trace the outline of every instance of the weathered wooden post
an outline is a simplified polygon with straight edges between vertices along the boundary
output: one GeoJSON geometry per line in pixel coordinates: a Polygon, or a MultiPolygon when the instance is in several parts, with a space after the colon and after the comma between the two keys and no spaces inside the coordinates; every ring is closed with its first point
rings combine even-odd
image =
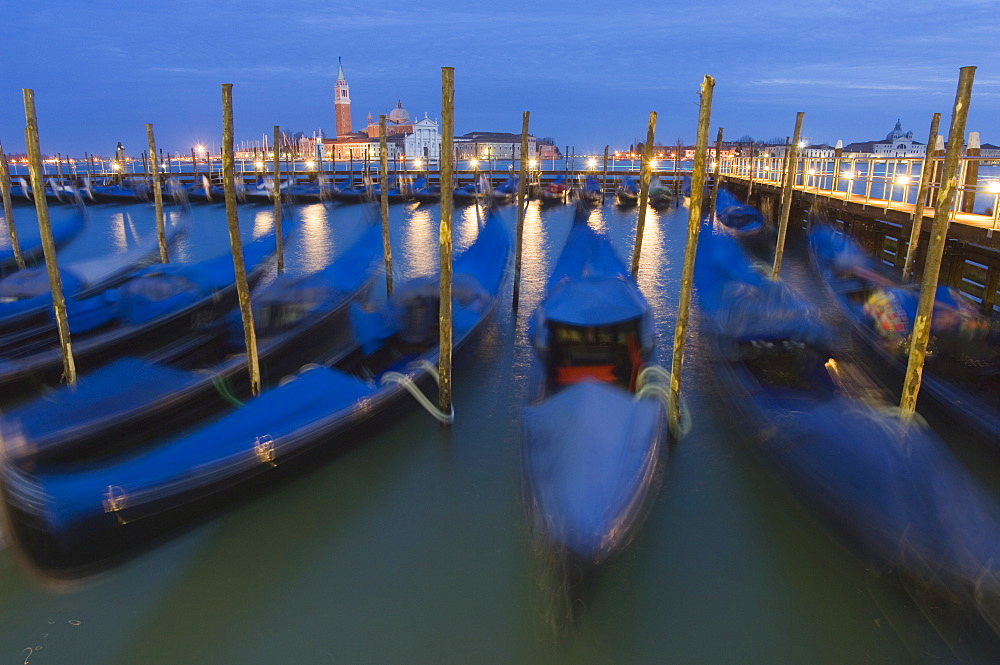
{"type": "Polygon", "coordinates": [[[833,193],[838,191],[839,187],[841,163],[843,155],[843,141],[838,138],[834,150],[834,163],[831,184],[831,198],[833,193]]]}
{"type": "Polygon", "coordinates": [[[19,269],[23,269],[25,264],[18,239],[14,221],[13,210],[11,195],[11,183],[10,172],[6,156],[0,143],[0,196],[2,196],[3,208],[10,241],[16,264],[19,269]]]}
{"type": "Polygon", "coordinates": [[[967,159],[966,164],[964,184],[964,191],[960,208],[960,211],[967,213],[975,213],[974,209],[980,162],[979,157],[981,153],[981,145],[979,132],[970,132],[967,144],[966,155],[967,159]]]}
{"type": "Polygon", "coordinates": [[[169,262],[165,233],[165,225],[161,181],[152,124],[146,123],[146,128],[152,174],[152,183],[155,207],[155,220],[161,264],[169,262]]]}
{"type": "Polygon", "coordinates": [[[601,193],[601,203],[603,207],[605,202],[608,183],[608,153],[609,147],[607,144],[604,148],[603,159],[603,175],[601,193]]]}
{"type": "Polygon", "coordinates": [[[804,112],[798,112],[792,139],[788,151],[788,168],[785,175],[785,180],[782,191],[782,206],[780,214],[774,262],[770,279],[775,280],[779,278],[785,240],[790,213],[797,163],[797,152],[804,112]]]}
{"type": "Polygon", "coordinates": [[[53,307],[62,354],[64,371],[63,378],[68,384],[76,384],[76,369],[72,353],[65,301],[62,290],[61,277],[58,269],[55,244],[53,239],[44,190],[44,183],[33,89],[22,89],[26,121],[25,138],[29,161],[29,171],[32,190],[36,193],[34,200],[38,219],[39,229],[52,297],[53,307]]]}
{"type": "Polygon", "coordinates": [[[958,184],[956,174],[962,151],[966,122],[976,66],[961,67],[948,138],[941,188],[935,210],[921,283],[921,289],[909,347],[907,370],[903,386],[900,405],[901,414],[905,418],[912,418],[915,411],[928,344],[937,285],[945,246],[952,204],[958,184]]]}
{"type": "Polygon", "coordinates": [[[711,76],[706,75],[701,87],[701,95],[695,154],[693,166],[688,226],[673,346],[670,383],[670,398],[668,408],[668,421],[675,438],[680,430],[680,389],[686,336],[689,320],[694,268],[701,222],[701,206],[705,181],[705,165],[707,157],[708,140],[714,80],[711,76]]]}
{"type": "Polygon", "coordinates": [[[633,279],[637,278],[646,213],[649,196],[649,191],[652,169],[652,159],[655,129],[658,114],[653,110],[649,115],[646,141],[643,147],[640,168],[640,186],[637,221],[631,269],[631,275],[633,279]]]}
{"type": "Polygon", "coordinates": [[[675,146],[675,150],[673,156],[673,164],[674,176],[673,189],[678,206],[679,206],[682,192],[682,181],[679,169],[680,158],[683,147],[683,142],[679,139],[678,139],[675,146]]]}
{"type": "Polygon", "coordinates": [[[235,188],[235,169],[233,149],[233,121],[232,84],[222,84],[223,130],[221,156],[222,162],[224,195],[226,206],[228,227],[240,309],[242,317],[250,379],[251,392],[255,396],[259,394],[261,381],[253,315],[240,235],[235,188]]]}
{"type": "Polygon", "coordinates": [[[450,413],[452,406],[451,364],[452,356],[452,245],[453,173],[454,105],[454,67],[442,67],[441,186],[441,216],[439,230],[440,272],[439,351],[439,408],[444,413],[450,413]]]}
{"type": "Polygon", "coordinates": [[[721,148],[724,132],[724,127],[719,127],[715,146],[713,170],[713,182],[712,193],[709,205],[709,213],[714,220],[716,212],[716,204],[719,188],[721,164],[721,148]]]}
{"type": "Polygon", "coordinates": [[[529,112],[524,110],[522,121],[518,190],[517,195],[517,203],[518,209],[516,235],[515,268],[513,290],[513,306],[516,310],[519,300],[519,290],[523,244],[523,231],[526,208],[526,199],[528,151],[528,142],[529,112]]]}
{"type": "Polygon", "coordinates": [[[274,124],[273,129],[274,138],[273,147],[273,166],[272,177],[274,204],[274,219],[276,238],[277,266],[277,270],[279,274],[283,273],[284,268],[283,253],[282,230],[282,215],[280,185],[280,127],[274,124]]]}
{"type": "Polygon", "coordinates": [[[380,166],[379,183],[381,220],[387,297],[391,296],[393,291],[392,270],[392,260],[389,236],[388,195],[388,170],[386,124],[386,115],[379,115],[380,166]]]}
{"type": "Polygon", "coordinates": [[[934,113],[932,117],[927,145],[924,158],[922,162],[920,179],[911,220],[911,229],[905,261],[902,271],[902,275],[906,280],[911,277],[919,243],[929,186],[933,177],[932,173],[933,147],[937,141],[941,113],[934,113]]]}

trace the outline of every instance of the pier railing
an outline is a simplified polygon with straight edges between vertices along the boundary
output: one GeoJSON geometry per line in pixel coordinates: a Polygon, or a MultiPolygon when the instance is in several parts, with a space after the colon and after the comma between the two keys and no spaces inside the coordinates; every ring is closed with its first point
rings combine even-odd
{"type": "MultiPolygon", "coordinates": [[[[811,158],[796,159],[794,178],[794,190],[843,201],[911,213],[915,212],[923,162],[923,157],[873,157],[811,158]]],[[[1000,159],[994,156],[967,156],[962,158],[958,178],[958,188],[951,210],[951,221],[996,230],[1000,229],[1000,159]]],[[[751,189],[757,183],[781,187],[788,170],[787,161],[780,157],[728,157],[720,160],[719,171],[722,178],[740,181],[751,189]]],[[[922,204],[925,208],[923,215],[931,218],[941,184],[941,175],[944,159],[944,155],[932,157],[928,171],[927,192],[922,204]]]]}

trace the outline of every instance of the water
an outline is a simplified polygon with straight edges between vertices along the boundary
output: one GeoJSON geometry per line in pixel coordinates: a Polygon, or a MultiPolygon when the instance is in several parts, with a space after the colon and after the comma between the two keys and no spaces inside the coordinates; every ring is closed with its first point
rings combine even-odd
{"type": "MultiPolygon", "coordinates": [[[[295,479],[95,579],[56,589],[24,574],[7,551],[0,552],[0,664],[365,663],[947,663],[958,660],[907,596],[868,572],[786,495],[753,457],[738,423],[727,422],[723,401],[713,388],[708,352],[696,332],[690,340],[683,387],[694,425],[690,435],[671,450],[659,494],[637,539],[591,582],[571,629],[553,616],[558,608],[527,530],[520,486],[518,412],[531,353],[526,340],[527,321],[570,226],[570,208],[541,211],[533,203],[526,216],[521,311],[502,306],[480,342],[457,360],[454,376],[456,423],[447,431],[417,409],[295,479]]],[[[651,301],[660,335],[659,361],[668,364],[688,211],[648,215],[639,283],[651,301]]],[[[359,229],[360,206],[301,207],[302,229],[291,236],[287,250],[289,272],[310,272],[337,255],[359,229]]],[[[437,264],[437,206],[396,205],[390,208],[396,281],[435,271],[437,264]]],[[[153,232],[152,208],[94,206],[86,233],[65,251],[66,259],[116,250],[124,238],[153,232]]],[[[177,251],[186,261],[214,254],[228,247],[223,206],[194,207],[194,228],[177,251]]],[[[622,256],[630,257],[636,214],[609,207],[593,212],[591,224],[607,231],[622,256]]],[[[470,243],[476,227],[475,208],[458,208],[455,217],[455,251],[470,243]]],[[[245,237],[266,229],[272,211],[262,207],[240,207],[241,225],[245,237]]],[[[784,262],[791,279],[805,283],[810,277],[795,246],[784,262]]],[[[513,208],[502,211],[510,230],[515,224],[513,208]]],[[[17,208],[18,223],[31,217],[30,208],[17,208]]]]}

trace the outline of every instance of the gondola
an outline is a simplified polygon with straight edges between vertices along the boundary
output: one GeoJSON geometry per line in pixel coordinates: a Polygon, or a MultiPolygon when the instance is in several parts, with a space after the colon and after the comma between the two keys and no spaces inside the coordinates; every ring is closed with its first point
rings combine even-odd
{"type": "Polygon", "coordinates": [[[652,356],[655,335],[649,306],[606,237],[587,226],[588,209],[578,203],[571,230],[548,283],[546,295],[533,318],[531,337],[537,356],[523,416],[522,461],[525,495],[534,534],[546,547],[568,561],[587,567],[599,565],[631,539],[658,484],[657,476],[668,438],[666,407],[650,385],[661,385],[647,379],[656,375],[644,369],[652,356]]]}
{"type": "Polygon", "coordinates": [[[622,182],[616,188],[615,194],[617,206],[623,208],[633,207],[637,205],[640,188],[638,182],[630,176],[626,176],[622,182]]]}
{"type": "Polygon", "coordinates": [[[650,181],[649,190],[649,205],[653,208],[659,211],[667,210],[674,206],[675,202],[675,193],[668,187],[657,177],[653,176],[650,181]]]}
{"type": "MultiPolygon", "coordinates": [[[[372,312],[354,311],[357,351],[333,364],[315,364],[208,425],[184,435],[162,441],[138,455],[112,456],[83,465],[21,465],[9,458],[3,459],[0,477],[9,537],[32,568],[59,578],[86,575],[152,545],[232,498],[271,486],[283,471],[304,466],[305,453],[330,454],[354,444],[362,430],[392,421],[391,415],[414,403],[409,391],[414,386],[427,386],[437,377],[438,343],[438,279],[425,277],[398,286],[385,309],[372,312]]],[[[511,240],[495,212],[488,214],[475,242],[453,260],[454,350],[460,351],[487,319],[499,296],[509,260],[511,240]]]]}
{"type": "Polygon", "coordinates": [[[85,194],[85,198],[97,203],[130,204],[151,201],[154,192],[145,179],[140,180],[128,179],[118,183],[89,186],[82,190],[85,194]]]}
{"type": "Polygon", "coordinates": [[[483,190],[478,179],[476,181],[455,187],[452,193],[454,205],[470,205],[479,201],[483,198],[483,190]]]}
{"type": "Polygon", "coordinates": [[[512,203],[515,199],[517,195],[518,185],[518,175],[511,175],[508,179],[496,187],[492,189],[492,197],[494,202],[498,204],[505,204],[512,203]]]}
{"type": "Polygon", "coordinates": [[[773,236],[764,222],[763,216],[758,209],[750,205],[742,203],[726,189],[720,187],[717,193],[715,209],[716,213],[716,218],[725,230],[735,236],[742,245],[756,255],[765,258],[773,254],[773,236]]]}
{"type": "Polygon", "coordinates": [[[538,197],[542,207],[566,204],[567,188],[565,184],[565,179],[563,175],[558,175],[551,183],[539,190],[538,197]]]}
{"type": "MultiPolygon", "coordinates": [[[[85,227],[87,216],[81,205],[75,213],[62,219],[50,222],[51,235],[56,249],[61,248],[79,235],[85,227]]],[[[37,262],[43,255],[43,249],[40,230],[36,223],[22,224],[16,226],[18,242],[22,258],[27,265],[31,265],[37,262]]],[[[3,230],[0,234],[0,275],[6,275],[17,270],[17,262],[10,240],[9,231],[5,223],[3,230]]]]}
{"type": "Polygon", "coordinates": [[[35,205],[31,194],[31,189],[26,178],[22,177],[12,178],[9,190],[12,204],[17,205],[35,205]]]}
{"type": "MultiPolygon", "coordinates": [[[[156,235],[149,235],[147,239],[120,253],[68,263],[58,266],[63,296],[67,298],[84,299],[93,297],[106,290],[117,286],[137,271],[159,260],[159,244],[156,235]]],[[[52,324],[52,299],[47,269],[43,267],[34,267],[16,271],[0,280],[0,337],[37,326],[52,324]]],[[[169,249],[183,235],[188,226],[187,217],[169,222],[165,227],[165,241],[169,249]]]]}
{"type": "Polygon", "coordinates": [[[595,207],[601,204],[602,195],[600,182],[592,175],[587,175],[581,187],[575,189],[574,192],[577,199],[583,204],[590,207],[595,207]]]}
{"type": "Polygon", "coordinates": [[[176,181],[168,183],[168,190],[174,199],[187,203],[225,203],[225,192],[222,186],[213,183],[207,176],[195,174],[194,182],[187,184],[182,184],[176,181]]]}
{"type": "Polygon", "coordinates": [[[374,194],[374,187],[370,184],[365,184],[361,186],[350,186],[342,187],[332,194],[333,200],[345,203],[361,203],[378,199],[374,194]]]}
{"type": "MultiPolygon", "coordinates": [[[[76,369],[81,372],[93,369],[137,349],[151,350],[174,340],[183,333],[211,325],[236,304],[235,274],[231,254],[227,252],[217,257],[192,264],[156,264],[140,270],[118,287],[85,299],[68,299],[66,303],[67,317],[76,369]]],[[[23,397],[32,391],[57,382],[63,371],[61,348],[54,326],[49,323],[0,337],[0,395],[7,397],[23,397]]],[[[275,235],[270,233],[242,246],[248,282],[253,285],[263,276],[275,251],[275,235]]]]}
{"type": "Polygon", "coordinates": [[[439,185],[430,185],[425,177],[419,177],[413,184],[412,193],[413,199],[420,203],[436,203],[440,201],[441,195],[441,190],[439,185]]]}
{"type": "MultiPolygon", "coordinates": [[[[1,432],[16,432],[17,449],[8,445],[7,454],[22,464],[50,463],[89,456],[109,448],[120,449],[155,432],[160,436],[179,427],[188,428],[200,420],[250,396],[242,318],[235,310],[214,326],[185,336],[148,356],[128,355],[78,378],[76,385],[62,387],[3,413],[1,432]]],[[[267,387],[322,354],[342,353],[353,345],[349,330],[349,304],[367,296],[376,277],[375,260],[381,257],[382,239],[376,215],[370,215],[359,238],[340,256],[323,270],[301,277],[278,276],[275,281],[255,291],[251,297],[261,380],[267,387]]]]}
{"type": "MultiPolygon", "coordinates": [[[[930,344],[921,379],[919,408],[945,422],[962,425],[965,430],[994,447],[1000,446],[1000,321],[988,319],[979,313],[976,306],[956,289],[939,285],[932,319],[930,344]]],[[[909,337],[919,295],[917,286],[903,282],[897,274],[868,255],[849,237],[835,230],[825,219],[813,217],[808,235],[809,252],[813,265],[868,355],[875,360],[880,377],[898,396],[906,372],[909,337]]]]}
{"type": "Polygon", "coordinates": [[[748,442],[785,486],[874,571],[897,576],[911,589],[954,602],[985,623],[987,636],[1000,627],[997,601],[1000,597],[1000,505],[958,461],[935,434],[917,420],[906,423],[878,399],[877,387],[839,352],[836,331],[821,321],[818,311],[788,287],[754,270],[732,236],[704,231],[700,242],[695,268],[695,284],[716,363],[720,397],[727,415],[747,433],[748,442]]]}

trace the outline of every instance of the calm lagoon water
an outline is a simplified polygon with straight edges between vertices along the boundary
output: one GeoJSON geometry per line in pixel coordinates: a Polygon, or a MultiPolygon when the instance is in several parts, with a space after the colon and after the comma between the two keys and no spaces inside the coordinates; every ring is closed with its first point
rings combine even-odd
{"type": "MultiPolygon", "coordinates": [[[[0,664],[133,665],[223,663],[816,663],[949,663],[960,661],[908,595],[868,571],[810,518],[763,468],[712,382],[711,360],[695,328],[686,358],[683,388],[694,427],[669,453],[659,494],[637,539],[588,583],[571,625],[561,619],[545,563],[532,544],[520,495],[518,412],[531,355],[526,324],[571,223],[570,207],[542,211],[533,203],[527,212],[520,310],[502,306],[481,340],[457,359],[454,377],[456,423],[447,431],[417,408],[302,475],[93,580],[55,589],[26,575],[5,551],[0,551],[0,664]]],[[[688,210],[648,214],[639,283],[653,305],[660,336],[659,360],[668,367],[688,210]]],[[[307,273],[334,259],[359,229],[360,206],[300,206],[299,225],[288,240],[288,271],[307,273]]],[[[438,207],[395,205],[390,208],[396,281],[437,270],[438,207]]],[[[120,250],[154,230],[152,206],[91,206],[87,229],[62,255],[64,261],[120,250]]],[[[191,231],[175,252],[180,261],[208,257],[229,249],[223,205],[194,207],[191,231]]],[[[593,213],[589,223],[607,231],[622,256],[631,256],[636,214],[608,206],[593,213]]],[[[470,244],[476,228],[475,208],[458,208],[455,217],[455,251],[470,244]]],[[[268,229],[271,208],[241,206],[241,226],[246,237],[268,229]]],[[[790,278],[817,293],[794,236],[785,269],[790,278]]],[[[30,208],[15,211],[17,224],[35,221],[30,208]]],[[[509,229],[515,228],[515,210],[509,206],[501,212],[509,229]]]]}

